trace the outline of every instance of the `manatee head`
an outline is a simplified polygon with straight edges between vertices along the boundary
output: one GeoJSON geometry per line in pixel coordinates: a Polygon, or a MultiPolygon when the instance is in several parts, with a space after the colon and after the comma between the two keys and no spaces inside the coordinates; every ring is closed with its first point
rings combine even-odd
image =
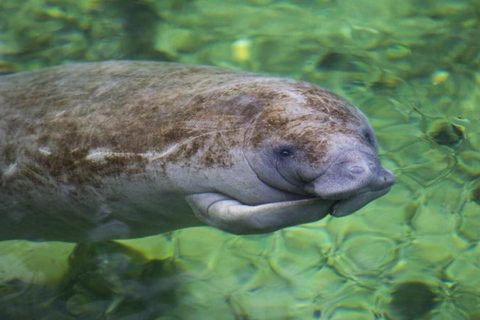
{"type": "Polygon", "coordinates": [[[300,82],[280,83],[276,88],[277,98],[265,106],[250,127],[244,147],[245,155],[250,166],[262,183],[277,189],[306,198],[313,197],[322,199],[332,204],[330,213],[338,216],[347,215],[388,192],[395,181],[394,175],[381,166],[378,156],[378,148],[375,134],[369,122],[360,110],[342,98],[326,90],[308,83],[300,82]]]}

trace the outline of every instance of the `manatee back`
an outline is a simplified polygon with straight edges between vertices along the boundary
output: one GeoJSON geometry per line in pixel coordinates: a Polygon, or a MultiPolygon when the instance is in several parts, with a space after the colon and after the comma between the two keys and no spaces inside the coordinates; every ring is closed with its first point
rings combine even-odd
{"type": "MultiPolygon", "coordinates": [[[[192,128],[187,119],[198,120],[194,112],[206,114],[206,110],[196,110],[195,96],[236,81],[239,77],[236,72],[208,67],[149,62],[104,62],[67,65],[0,77],[0,239],[20,238],[35,239],[84,239],[84,232],[94,227],[98,217],[107,214],[106,203],[118,203],[117,218],[123,221],[152,221],[151,213],[160,216],[165,213],[163,226],[154,226],[157,233],[197,224],[191,217],[172,218],[172,208],[187,210],[183,202],[177,202],[175,195],[159,196],[171,187],[166,179],[154,186],[145,182],[153,176],[147,160],[138,154],[164,150],[189,135],[198,135],[205,127],[192,128]],[[94,159],[96,153],[111,154],[100,162],[94,159]]],[[[139,231],[139,235],[155,233],[150,231],[139,231]]],[[[205,126],[216,127],[215,120],[205,126]]]]}
{"type": "MultiPolygon", "coordinates": [[[[81,182],[89,177],[81,168],[89,153],[97,149],[125,153],[142,153],[164,149],[190,133],[182,129],[182,121],[192,117],[196,104],[191,100],[196,95],[234,81],[239,77],[236,72],[216,68],[156,62],[105,62],[68,65],[0,77],[0,166],[2,174],[2,188],[14,188],[27,173],[37,172],[41,176],[57,176],[69,174],[66,180],[81,182]]],[[[122,163],[109,163],[109,171],[121,170],[122,163]]],[[[24,179],[19,187],[24,188],[28,180],[33,183],[32,179],[24,179]]]]}
{"type": "MultiPolygon", "coordinates": [[[[140,142],[130,139],[137,133],[147,134],[184,108],[188,107],[189,101],[195,93],[201,92],[205,88],[212,88],[235,77],[235,73],[222,69],[166,63],[142,62],[104,62],[96,63],[75,64],[16,74],[0,77],[0,130],[2,139],[18,145],[17,139],[33,136],[44,142],[50,139],[54,140],[58,134],[69,137],[69,144],[82,144],[72,136],[90,136],[89,142],[93,148],[101,143],[91,137],[107,135],[109,139],[118,139],[130,133],[129,141],[138,146],[140,142]],[[115,137],[107,133],[108,129],[116,131],[115,137]]],[[[128,148],[133,146],[122,145],[123,150],[128,148]]]]}

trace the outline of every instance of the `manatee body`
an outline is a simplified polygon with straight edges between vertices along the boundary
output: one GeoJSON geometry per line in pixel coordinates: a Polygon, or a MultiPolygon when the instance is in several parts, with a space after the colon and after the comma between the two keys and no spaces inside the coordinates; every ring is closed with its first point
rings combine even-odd
{"type": "Polygon", "coordinates": [[[141,237],[193,226],[210,225],[234,234],[246,234],[270,232],[286,227],[318,220],[329,214],[340,216],[349,214],[388,192],[395,179],[379,162],[375,135],[367,119],[358,109],[337,95],[310,83],[210,67],[166,63],[117,61],[67,65],[0,77],[0,240],[19,239],[84,242],[108,239],[141,237]]]}

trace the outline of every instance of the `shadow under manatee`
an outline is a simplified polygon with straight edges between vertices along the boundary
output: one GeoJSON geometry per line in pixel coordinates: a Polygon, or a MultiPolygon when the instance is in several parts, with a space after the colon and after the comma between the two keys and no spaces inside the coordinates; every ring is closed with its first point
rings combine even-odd
{"type": "Polygon", "coordinates": [[[69,258],[69,270],[65,277],[64,292],[59,299],[65,301],[65,309],[79,319],[153,319],[162,314],[175,304],[176,271],[171,261],[149,260],[141,253],[133,249],[113,241],[104,241],[99,243],[85,244],[78,244],[73,251],[69,258]]]}
{"type": "Polygon", "coordinates": [[[390,304],[391,309],[398,320],[416,320],[423,319],[422,317],[427,315],[434,309],[437,304],[437,296],[426,283],[414,281],[401,283],[395,286],[391,294],[392,300],[390,304]]]}
{"type": "Polygon", "coordinates": [[[112,241],[104,241],[95,243],[76,245],[68,260],[68,268],[59,287],[48,288],[24,282],[16,279],[0,284],[0,320],[22,320],[45,319],[68,320],[125,320],[129,319],[142,320],[156,319],[175,306],[178,271],[170,260],[149,260],[142,253],[122,244],[112,241]]]}

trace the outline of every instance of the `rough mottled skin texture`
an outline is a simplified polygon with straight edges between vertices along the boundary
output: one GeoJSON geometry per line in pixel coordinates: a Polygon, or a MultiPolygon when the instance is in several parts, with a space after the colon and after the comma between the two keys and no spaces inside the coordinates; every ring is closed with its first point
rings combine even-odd
{"type": "Polygon", "coordinates": [[[189,211],[187,204],[177,199],[177,195],[224,190],[228,195],[250,205],[305,198],[305,190],[293,191],[274,187],[271,196],[258,193],[249,181],[232,186],[227,184],[228,177],[242,171],[243,149],[254,150],[278,143],[302,146],[303,161],[309,161],[309,166],[323,170],[332,162],[334,154],[329,151],[346,137],[354,137],[359,144],[369,146],[362,134],[365,119],[357,109],[341,98],[323,89],[308,83],[208,67],[148,62],[105,62],[69,65],[0,77],[0,239],[20,238],[77,241],[97,239],[91,230],[117,237],[136,237],[202,224],[189,212],[178,219],[168,211],[189,211]],[[238,197],[234,193],[243,187],[249,194],[238,197]],[[339,139],[331,139],[334,133],[339,139]],[[215,172],[212,178],[207,172],[215,172]],[[160,211],[156,220],[156,210],[160,211]]]}

